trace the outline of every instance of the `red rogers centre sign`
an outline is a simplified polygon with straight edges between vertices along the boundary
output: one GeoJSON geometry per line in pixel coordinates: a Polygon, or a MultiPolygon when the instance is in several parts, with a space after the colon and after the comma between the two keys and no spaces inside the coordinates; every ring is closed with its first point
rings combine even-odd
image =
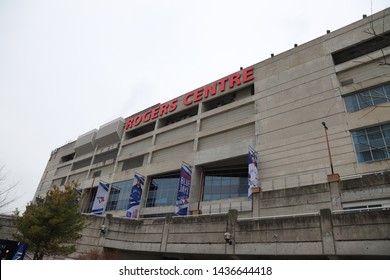
{"type": "MultiPolygon", "coordinates": [[[[232,89],[236,87],[249,82],[254,79],[254,70],[253,65],[239,72],[234,73],[228,76],[207,85],[185,94],[182,101],[185,106],[188,106],[208,98],[210,96],[214,96],[218,91],[223,92],[227,89],[232,89]]],[[[177,108],[178,97],[168,102],[160,105],[159,105],[128,119],[125,125],[125,128],[128,129],[135,127],[142,123],[145,123],[149,121],[157,118],[164,115],[169,114],[175,111],[177,108]]]]}

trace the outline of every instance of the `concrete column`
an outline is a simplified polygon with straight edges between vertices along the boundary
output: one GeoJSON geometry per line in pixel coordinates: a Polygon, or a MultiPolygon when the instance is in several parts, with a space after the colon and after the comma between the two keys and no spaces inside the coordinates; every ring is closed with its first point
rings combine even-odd
{"type": "Polygon", "coordinates": [[[331,200],[332,210],[342,210],[341,200],[340,189],[340,182],[331,182],[333,183],[329,183],[330,187],[331,200]]]}
{"type": "Polygon", "coordinates": [[[166,218],[163,230],[162,237],[161,241],[160,252],[166,252],[167,246],[167,242],[169,234],[169,228],[173,218],[173,214],[169,214],[171,215],[167,215],[166,218]]]}
{"type": "Polygon", "coordinates": [[[113,215],[111,214],[106,214],[106,216],[104,217],[102,217],[100,227],[98,230],[100,231],[100,237],[98,241],[98,246],[97,248],[101,254],[103,252],[105,240],[107,235],[108,235],[110,225],[110,221],[113,217],[113,215]]]}
{"type": "Polygon", "coordinates": [[[235,209],[230,209],[227,215],[227,224],[226,233],[229,233],[231,236],[231,244],[227,243],[225,245],[225,253],[228,254],[235,254],[235,228],[237,220],[238,215],[238,211],[235,209]]]}
{"type": "Polygon", "coordinates": [[[320,212],[321,234],[322,238],[322,242],[323,254],[326,255],[335,255],[336,253],[335,248],[335,244],[333,235],[332,214],[330,209],[321,209],[320,212]]]}
{"type": "Polygon", "coordinates": [[[252,198],[252,217],[260,217],[260,202],[263,197],[263,194],[261,190],[257,193],[253,193],[252,198]]]}
{"type": "Polygon", "coordinates": [[[192,175],[190,193],[191,202],[190,205],[190,211],[198,210],[198,203],[200,207],[201,206],[199,202],[201,189],[202,187],[203,182],[201,181],[202,177],[201,175],[202,169],[198,166],[194,166],[192,170],[192,175]]]}

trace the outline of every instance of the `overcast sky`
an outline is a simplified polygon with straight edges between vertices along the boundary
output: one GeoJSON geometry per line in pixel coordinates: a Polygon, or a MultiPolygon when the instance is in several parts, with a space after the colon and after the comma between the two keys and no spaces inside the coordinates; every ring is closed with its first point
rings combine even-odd
{"type": "Polygon", "coordinates": [[[302,44],[325,34],[327,30],[335,30],[362,18],[363,13],[369,15],[389,7],[390,0],[264,1],[235,0],[147,1],[48,0],[44,1],[0,0],[0,162],[7,174],[6,184],[17,183],[17,190],[12,195],[20,198],[5,210],[11,211],[17,208],[23,211],[27,203],[32,200],[52,150],[76,139],[80,135],[119,117],[126,117],[157,103],[167,101],[238,70],[256,63],[290,49],[296,44],[302,44]]]}

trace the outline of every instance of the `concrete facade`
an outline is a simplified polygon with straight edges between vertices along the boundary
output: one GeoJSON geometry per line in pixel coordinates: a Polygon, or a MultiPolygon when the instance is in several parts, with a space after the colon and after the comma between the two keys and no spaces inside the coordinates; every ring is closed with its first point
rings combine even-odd
{"type": "MultiPolygon", "coordinates": [[[[344,227],[343,215],[320,210],[338,211],[352,208],[385,207],[390,206],[389,157],[359,163],[352,132],[364,129],[390,124],[390,106],[389,99],[377,106],[371,106],[352,112],[347,112],[344,98],[354,93],[380,85],[390,84],[390,66],[385,62],[390,60],[390,10],[387,9],[261,62],[166,102],[151,107],[124,119],[119,118],[81,136],[75,141],[53,151],[35,195],[43,197],[51,187],[73,181],[78,182],[84,191],[83,211],[88,212],[93,191],[101,180],[110,184],[130,180],[138,173],[146,177],[140,212],[140,218],[170,216],[174,211],[175,205],[148,206],[148,193],[152,179],[167,174],[178,174],[182,161],[192,166],[193,173],[191,184],[189,215],[198,211],[211,217],[186,218],[190,223],[182,228],[175,225],[179,218],[173,217],[152,221],[131,221],[120,218],[125,216],[125,208],[106,212],[114,217],[109,220],[120,229],[114,239],[115,230],[110,230],[109,235],[112,239],[105,239],[103,247],[145,251],[177,253],[189,249],[194,254],[202,254],[209,249],[206,241],[190,230],[195,224],[203,233],[217,232],[218,236],[226,231],[226,213],[236,213],[234,225],[235,244],[230,247],[216,237],[213,252],[220,254],[257,255],[258,251],[272,253],[327,255],[360,253],[361,241],[345,242],[344,232],[353,231],[353,223],[344,227]],[[204,200],[204,177],[210,170],[245,169],[249,145],[257,151],[261,192],[250,201],[244,196],[225,199],[204,200]],[[268,216],[299,215],[316,212],[304,218],[309,228],[300,229],[297,217],[271,226],[277,231],[287,223],[293,233],[263,233],[258,221],[268,216]],[[334,171],[341,176],[341,182],[328,182],[327,175],[331,174],[328,151],[322,122],[326,122],[334,171]],[[132,232],[130,241],[120,235],[132,232]],[[148,238],[147,245],[142,245],[143,238],[148,238]],[[169,235],[163,234],[169,224],[169,235]],[[253,246],[250,242],[267,244],[253,246]],[[191,246],[184,238],[192,239],[191,246]],[[379,48],[376,40],[383,40],[379,48]],[[358,53],[366,45],[365,53],[358,53]],[[249,217],[249,222],[239,221],[249,217]]],[[[370,252],[377,250],[379,255],[390,248],[387,240],[382,247],[373,241],[370,252]]],[[[388,224],[381,231],[384,239],[390,236],[388,224]]],[[[384,134],[384,140],[388,142],[386,150],[390,155],[390,138],[384,134]]]]}
{"type": "MultiPolygon", "coordinates": [[[[291,209],[298,208],[310,202],[316,207],[305,208],[306,213],[256,217],[251,217],[251,211],[247,211],[248,217],[244,217],[235,209],[223,214],[176,216],[171,214],[164,217],[133,219],[118,217],[109,214],[102,216],[87,215],[87,227],[82,232],[82,238],[76,242],[77,251],[66,258],[76,258],[93,249],[116,253],[116,258],[123,259],[352,259],[387,259],[390,255],[390,208],[383,207],[355,210],[334,210],[320,207],[333,206],[332,193],[328,183],[313,186],[263,192],[256,195],[262,210],[271,206],[279,209],[280,213],[290,213],[291,209]],[[225,233],[230,233],[230,243],[225,240],[225,233]]],[[[342,197],[355,193],[363,186],[390,186],[390,172],[382,175],[367,175],[362,180],[354,179],[335,184],[342,197]]],[[[0,239],[11,239],[16,230],[10,216],[1,216],[0,221],[0,239]]],[[[59,255],[54,258],[64,258],[59,255]]]]}

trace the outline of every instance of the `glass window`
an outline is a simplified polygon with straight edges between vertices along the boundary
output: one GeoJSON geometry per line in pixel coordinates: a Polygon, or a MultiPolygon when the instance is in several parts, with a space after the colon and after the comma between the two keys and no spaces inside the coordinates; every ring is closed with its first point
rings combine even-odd
{"type": "Polygon", "coordinates": [[[180,175],[175,173],[176,174],[171,174],[152,178],[151,181],[147,198],[146,207],[166,206],[171,205],[175,205],[177,197],[180,175]]]}
{"type": "Polygon", "coordinates": [[[247,167],[231,170],[227,170],[205,171],[203,197],[203,201],[220,200],[225,199],[241,197],[246,197],[248,194],[248,171],[247,167]]]}
{"type": "Polygon", "coordinates": [[[384,89],[386,93],[386,97],[388,98],[387,101],[390,101],[390,84],[386,84],[388,85],[384,85],[384,89]]]}
{"type": "Polygon", "coordinates": [[[390,158],[390,123],[385,125],[379,126],[353,131],[352,134],[354,144],[357,155],[358,162],[364,162],[383,159],[390,158]]]}
{"type": "Polygon", "coordinates": [[[390,84],[383,85],[373,88],[352,94],[343,98],[345,103],[347,112],[351,112],[355,111],[371,106],[376,105],[390,101],[390,84]]]}
{"type": "Polygon", "coordinates": [[[385,91],[383,86],[380,87],[372,89],[369,91],[371,96],[372,96],[373,101],[374,105],[380,104],[385,102],[388,101],[386,95],[385,91]]]}
{"type": "Polygon", "coordinates": [[[106,211],[119,210],[127,209],[129,201],[131,188],[132,187],[133,179],[131,180],[123,181],[121,182],[117,182],[112,184],[106,208],[106,211]]]}
{"type": "Polygon", "coordinates": [[[344,99],[346,106],[347,112],[349,112],[356,111],[360,109],[359,104],[357,100],[357,96],[355,95],[349,95],[351,96],[346,96],[344,99]]]}

